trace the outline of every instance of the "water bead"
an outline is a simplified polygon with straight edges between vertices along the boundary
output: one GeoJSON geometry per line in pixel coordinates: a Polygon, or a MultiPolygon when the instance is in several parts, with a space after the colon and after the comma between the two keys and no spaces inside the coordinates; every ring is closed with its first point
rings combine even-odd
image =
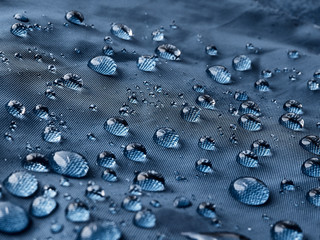
{"type": "Polygon", "coordinates": [[[245,150],[243,151],[242,151],[237,155],[236,160],[240,165],[251,168],[258,167],[258,156],[249,150],[245,150]]]}
{"type": "Polygon", "coordinates": [[[137,66],[139,70],[149,72],[154,70],[156,66],[156,61],[154,56],[140,56],[137,61],[137,66]]]}
{"type": "Polygon", "coordinates": [[[146,149],[142,144],[138,143],[130,143],[124,148],[123,155],[127,158],[133,161],[140,162],[144,162],[146,159],[146,149]]]}
{"type": "Polygon", "coordinates": [[[49,172],[49,165],[48,160],[43,154],[37,153],[29,153],[24,159],[22,163],[22,165],[26,170],[38,172],[49,172]]]}
{"type": "Polygon", "coordinates": [[[261,111],[259,107],[255,102],[251,101],[247,101],[242,103],[241,104],[239,108],[240,111],[244,114],[248,114],[248,113],[252,114],[256,116],[260,116],[261,115],[261,111]]]}
{"type": "Polygon", "coordinates": [[[104,190],[98,185],[91,185],[87,186],[85,194],[86,197],[94,201],[104,201],[106,199],[106,195],[104,190]]]}
{"type": "Polygon", "coordinates": [[[301,130],[304,126],[304,121],[300,115],[293,113],[285,113],[287,114],[283,114],[279,119],[279,123],[287,128],[291,129],[295,131],[301,130]]]}
{"type": "Polygon", "coordinates": [[[9,202],[5,202],[1,201],[0,204],[0,231],[6,233],[17,233],[22,231],[28,227],[30,221],[26,211],[19,206],[13,204],[13,203],[9,202]]]}
{"type": "Polygon", "coordinates": [[[207,47],[206,45],[205,52],[210,56],[216,56],[218,55],[218,51],[216,47],[213,45],[208,45],[207,47]]]}
{"type": "Polygon", "coordinates": [[[35,198],[32,203],[30,209],[31,214],[36,217],[45,217],[49,215],[55,210],[57,206],[57,202],[52,198],[48,197],[40,196],[36,198],[35,198]]]}
{"type": "Polygon", "coordinates": [[[236,91],[234,95],[234,99],[238,101],[247,101],[248,99],[248,97],[247,92],[243,91],[236,91]]]}
{"type": "Polygon", "coordinates": [[[213,171],[212,162],[210,160],[206,159],[202,159],[204,158],[197,160],[195,164],[196,170],[200,171],[198,172],[207,173],[212,173],[213,171]]]}
{"type": "Polygon", "coordinates": [[[118,178],[115,171],[112,169],[107,169],[105,170],[104,170],[101,177],[102,177],[102,179],[108,182],[114,182],[118,181],[118,178]]]}
{"type": "Polygon", "coordinates": [[[215,212],[215,205],[213,203],[207,202],[203,202],[199,204],[197,208],[197,213],[202,216],[208,218],[216,218],[217,216],[215,212]]]}
{"type": "Polygon", "coordinates": [[[56,94],[55,91],[51,88],[47,88],[45,91],[45,96],[50,99],[53,100],[57,99],[56,98],[56,94]]]}
{"type": "Polygon", "coordinates": [[[112,221],[108,220],[104,220],[104,221],[90,223],[82,228],[77,237],[76,240],[118,240],[121,238],[122,234],[120,230],[116,224],[112,221]]]}
{"type": "Polygon", "coordinates": [[[56,151],[58,152],[54,152],[49,155],[49,163],[53,171],[59,174],[64,175],[68,177],[80,178],[85,176],[87,173],[89,169],[88,163],[85,157],[75,152],[67,151],[56,151]]]}
{"type": "Polygon", "coordinates": [[[179,196],[181,197],[176,197],[173,202],[173,206],[177,208],[187,208],[192,206],[192,202],[187,198],[183,196],[179,196]]]}
{"type": "Polygon", "coordinates": [[[134,223],[137,227],[144,228],[153,228],[156,224],[156,218],[152,211],[153,210],[148,209],[144,209],[136,213],[134,217],[134,223]]]}
{"type": "Polygon", "coordinates": [[[67,12],[65,16],[66,20],[74,24],[79,25],[83,25],[84,18],[83,14],[77,11],[71,11],[67,12]]]}
{"type": "Polygon", "coordinates": [[[116,158],[114,154],[110,152],[106,151],[104,151],[99,154],[97,158],[97,164],[102,167],[108,168],[112,168],[116,166],[116,158]]]}
{"type": "Polygon", "coordinates": [[[15,19],[22,22],[29,22],[29,21],[28,17],[20,13],[16,13],[13,17],[15,19]]]}
{"type": "Polygon", "coordinates": [[[318,158],[309,158],[303,163],[301,167],[302,173],[310,177],[313,177],[320,178],[320,159],[318,158]]]}
{"type": "Polygon", "coordinates": [[[195,122],[199,121],[200,117],[200,108],[199,108],[195,106],[185,106],[181,111],[181,117],[188,122],[195,122]]]}
{"type": "Polygon", "coordinates": [[[307,87],[308,85],[309,90],[313,91],[320,90],[320,82],[318,80],[312,79],[307,82],[307,87]]]}
{"type": "Polygon", "coordinates": [[[164,191],[165,189],[165,180],[163,176],[157,172],[155,171],[149,171],[145,172],[141,172],[137,174],[136,175],[133,181],[133,184],[135,184],[141,187],[142,190],[146,191],[155,192],[160,191],[164,191]]]}
{"type": "Polygon", "coordinates": [[[61,142],[62,138],[62,134],[61,131],[54,126],[52,126],[50,125],[45,128],[42,134],[42,137],[44,141],[51,143],[57,143],[61,142]]]}
{"type": "Polygon", "coordinates": [[[317,136],[311,135],[307,135],[301,139],[299,143],[301,147],[307,151],[308,151],[315,154],[320,155],[320,138],[317,136]]]}
{"type": "Polygon", "coordinates": [[[51,185],[44,185],[42,189],[42,193],[44,197],[55,198],[57,196],[58,192],[55,186],[51,185]]]}
{"type": "Polygon", "coordinates": [[[40,104],[38,105],[36,105],[33,110],[34,114],[38,117],[42,119],[47,120],[49,117],[49,111],[47,107],[40,104]]]}
{"type": "Polygon", "coordinates": [[[239,125],[243,128],[249,131],[257,131],[261,130],[262,126],[261,121],[259,118],[252,114],[245,114],[241,116],[240,117],[238,120],[239,125]]]}
{"type": "Polygon", "coordinates": [[[92,58],[88,63],[88,67],[94,71],[100,74],[105,75],[114,75],[116,72],[117,66],[114,60],[111,58],[107,56],[99,56],[92,58]]]}
{"type": "Polygon", "coordinates": [[[38,187],[38,181],[35,176],[27,172],[23,171],[18,171],[11,173],[3,182],[4,187],[13,195],[19,197],[28,197],[32,195],[37,191],[38,187]]]}
{"type": "Polygon", "coordinates": [[[197,92],[200,93],[204,93],[205,89],[204,86],[198,84],[194,84],[196,85],[193,85],[192,89],[197,92]]]}
{"type": "Polygon", "coordinates": [[[264,140],[260,139],[259,139],[257,140],[256,140],[252,143],[251,148],[252,152],[259,156],[271,156],[271,148],[269,144],[264,140]]]}
{"type": "Polygon", "coordinates": [[[65,87],[70,88],[68,89],[79,90],[83,87],[83,81],[81,77],[79,75],[71,73],[67,73],[61,78],[55,80],[53,84],[56,86],[65,87]]]}
{"type": "Polygon", "coordinates": [[[80,201],[76,201],[69,204],[65,210],[65,214],[67,219],[68,220],[75,223],[86,222],[90,219],[90,214],[89,207],[84,203],[80,201]]]}
{"type": "Polygon", "coordinates": [[[166,127],[161,128],[157,129],[153,136],[153,138],[154,142],[163,147],[168,148],[174,148],[178,146],[179,139],[179,135],[176,133],[174,129],[166,127]]]}
{"type": "Polygon", "coordinates": [[[140,198],[136,196],[132,195],[125,198],[122,203],[122,207],[126,210],[132,212],[136,212],[141,210],[142,208],[142,206],[140,198]]]}
{"type": "Polygon", "coordinates": [[[231,83],[231,74],[226,67],[222,66],[213,66],[208,68],[207,67],[207,72],[209,76],[217,82],[221,84],[227,84],[231,83]]]}
{"type": "Polygon", "coordinates": [[[299,102],[295,100],[289,100],[284,103],[283,108],[284,110],[290,113],[301,114],[303,113],[302,108],[302,104],[299,102]]]}
{"type": "Polygon", "coordinates": [[[303,234],[301,228],[295,222],[289,221],[279,221],[275,223],[271,229],[271,236],[272,240],[303,240],[303,234]]]}
{"type": "Polygon", "coordinates": [[[215,103],[216,103],[214,99],[209,95],[200,95],[202,96],[198,96],[197,100],[196,98],[196,103],[200,106],[206,109],[213,110],[215,107],[215,103]]]}
{"type": "Polygon", "coordinates": [[[163,41],[164,39],[164,33],[160,30],[158,29],[156,30],[151,33],[152,39],[154,41],[163,41]]]}
{"type": "Polygon", "coordinates": [[[263,79],[260,79],[256,81],[254,85],[256,89],[257,89],[262,92],[265,92],[270,90],[269,84],[267,80],[263,79]]]}
{"type": "Polygon", "coordinates": [[[104,124],[104,129],[112,134],[116,136],[126,136],[128,133],[129,129],[128,124],[126,120],[120,117],[110,117],[104,124]]]}
{"type": "Polygon", "coordinates": [[[131,40],[133,36],[133,32],[131,28],[130,28],[126,25],[117,23],[113,23],[110,30],[112,34],[121,39],[126,40],[131,40]]]}
{"type": "Polygon", "coordinates": [[[261,73],[262,78],[271,78],[273,75],[271,70],[265,69],[267,70],[262,70],[261,73]]]}
{"type": "Polygon", "coordinates": [[[246,71],[251,69],[251,62],[250,58],[244,55],[238,55],[240,56],[236,56],[233,60],[232,63],[235,70],[240,71],[246,71]]]}
{"type": "Polygon", "coordinates": [[[268,187],[260,180],[256,178],[252,177],[240,177],[231,182],[230,186],[229,187],[229,191],[232,197],[238,201],[247,205],[261,205],[265,203],[269,198],[269,194],[270,194],[268,187]]]}
{"type": "Polygon", "coordinates": [[[212,137],[208,136],[203,136],[199,139],[198,144],[198,145],[201,149],[209,151],[212,151],[216,149],[215,142],[215,141],[212,137]]]}
{"type": "Polygon", "coordinates": [[[182,232],[181,235],[193,240],[250,240],[250,239],[244,236],[237,233],[227,232],[222,232],[204,233],[186,232],[182,232]]]}
{"type": "Polygon", "coordinates": [[[14,100],[10,100],[5,106],[6,109],[9,114],[16,118],[22,119],[24,116],[26,112],[26,109],[24,105],[18,101],[14,100]]]}
{"type": "Polygon", "coordinates": [[[112,47],[108,45],[104,46],[102,50],[104,55],[109,56],[113,56],[114,55],[114,51],[112,47]]]}
{"type": "Polygon", "coordinates": [[[293,181],[291,180],[285,179],[281,181],[280,188],[283,191],[293,191],[295,190],[295,186],[293,181]]]}
{"type": "Polygon", "coordinates": [[[178,60],[180,59],[181,51],[175,46],[171,44],[164,44],[159,46],[155,49],[155,53],[162,58],[169,60],[174,60],[172,61],[178,60]]]}
{"type": "Polygon", "coordinates": [[[320,187],[316,187],[318,188],[314,188],[308,191],[308,194],[307,192],[306,197],[307,201],[315,206],[320,207],[320,187]]]}
{"type": "Polygon", "coordinates": [[[20,23],[16,23],[11,26],[11,33],[16,36],[19,37],[23,38],[27,37],[28,32],[28,28],[24,24],[20,23]]]}
{"type": "Polygon", "coordinates": [[[287,54],[290,59],[296,59],[300,58],[300,53],[296,50],[289,50],[287,54]]]}
{"type": "Polygon", "coordinates": [[[155,200],[151,200],[149,204],[153,207],[156,208],[160,208],[161,206],[160,202],[159,201],[154,199],[155,200]]]}

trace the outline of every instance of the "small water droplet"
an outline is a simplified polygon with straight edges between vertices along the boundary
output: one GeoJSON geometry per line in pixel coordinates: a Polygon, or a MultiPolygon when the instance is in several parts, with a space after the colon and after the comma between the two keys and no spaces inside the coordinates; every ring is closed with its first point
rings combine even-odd
{"type": "Polygon", "coordinates": [[[245,151],[241,151],[237,156],[236,160],[240,165],[251,168],[258,167],[259,163],[258,162],[258,156],[249,150],[243,150],[245,151]]]}
{"type": "Polygon", "coordinates": [[[287,114],[283,114],[279,119],[279,123],[287,128],[291,129],[295,131],[297,131],[301,130],[304,126],[304,121],[300,115],[293,113],[285,113],[287,114]]]}
{"type": "Polygon", "coordinates": [[[162,127],[164,128],[160,128],[154,133],[153,138],[154,142],[163,147],[168,148],[176,148],[178,145],[179,140],[179,136],[175,131],[174,129],[166,127],[162,127]]]}
{"type": "Polygon", "coordinates": [[[136,213],[134,217],[134,223],[137,227],[144,228],[153,228],[156,224],[156,218],[152,211],[149,209],[145,209],[136,213]]]}
{"type": "Polygon", "coordinates": [[[99,56],[92,58],[88,63],[88,67],[94,71],[100,74],[105,75],[114,75],[116,72],[117,66],[114,60],[111,58],[107,56],[99,56]]]}
{"type": "Polygon", "coordinates": [[[66,20],[74,24],[79,25],[84,25],[84,18],[83,14],[77,11],[71,11],[67,12],[65,16],[66,20]]]}
{"type": "Polygon", "coordinates": [[[18,101],[14,100],[10,100],[6,105],[5,107],[8,113],[14,117],[21,119],[24,118],[25,112],[26,114],[26,109],[24,105],[18,101]]]}
{"type": "Polygon", "coordinates": [[[216,218],[217,216],[215,210],[215,205],[213,203],[207,202],[203,202],[198,205],[197,210],[198,214],[206,218],[216,218]]]}
{"type": "Polygon", "coordinates": [[[221,84],[227,84],[231,83],[231,73],[228,71],[226,67],[222,66],[214,66],[207,68],[207,72],[209,76],[217,82],[221,84]]]}
{"type": "Polygon", "coordinates": [[[67,220],[68,220],[75,223],[86,222],[90,219],[90,214],[89,207],[84,203],[80,201],[74,201],[76,202],[69,203],[65,211],[65,213],[67,220]]]}

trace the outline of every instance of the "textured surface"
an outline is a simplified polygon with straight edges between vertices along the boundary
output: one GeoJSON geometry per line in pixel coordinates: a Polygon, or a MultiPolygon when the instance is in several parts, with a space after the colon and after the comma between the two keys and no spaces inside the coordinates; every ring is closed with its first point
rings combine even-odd
{"type": "MultiPolygon", "coordinates": [[[[63,196],[67,192],[74,198],[85,200],[86,181],[93,180],[103,188],[113,201],[120,205],[134,177],[134,171],[145,171],[153,169],[162,174],[166,180],[167,191],[141,196],[142,205],[149,207],[149,202],[156,198],[161,204],[162,208],[152,209],[157,219],[157,226],[152,230],[146,230],[135,227],[132,222],[134,214],[121,209],[115,216],[108,211],[109,202],[97,203],[91,214],[92,218],[110,219],[118,223],[124,220],[127,226],[121,228],[125,239],[155,239],[158,233],[165,234],[169,239],[182,240],[180,232],[234,231],[253,239],[270,239],[270,224],[285,218],[298,223],[308,240],[319,239],[319,209],[307,202],[305,196],[310,189],[319,186],[318,180],[301,174],[301,165],[307,159],[316,155],[302,149],[298,141],[307,134],[318,135],[320,130],[315,126],[319,119],[319,92],[307,90],[307,81],[312,78],[313,72],[319,68],[320,38],[319,23],[319,2],[309,0],[305,1],[230,0],[222,1],[193,0],[181,1],[96,1],[92,3],[84,0],[68,1],[16,1],[2,0],[1,5],[0,28],[0,48],[11,63],[0,63],[0,175],[2,180],[12,172],[21,169],[21,159],[29,153],[26,149],[28,142],[34,150],[38,145],[42,154],[60,150],[77,151],[88,159],[90,170],[84,180],[70,179],[71,186],[66,188],[59,185],[60,176],[52,173],[34,173],[42,186],[49,183],[57,187],[59,194],[56,199],[60,206],[50,217],[40,220],[32,218],[33,225],[21,235],[0,235],[0,239],[16,240],[52,237],[56,239],[75,239],[74,223],[66,221],[64,211],[68,203],[63,196]],[[247,206],[234,200],[227,190],[230,182],[239,177],[249,175],[261,179],[270,188],[270,199],[266,205],[257,207],[247,206]],[[140,71],[135,64],[140,55],[152,55],[160,43],[151,41],[151,33],[162,26],[165,28],[165,43],[171,43],[181,50],[181,61],[159,61],[154,72],[148,73],[140,71]],[[261,110],[262,131],[250,132],[236,124],[239,117],[228,113],[230,103],[238,109],[240,102],[225,92],[246,91],[250,99],[258,104],[261,110]],[[127,88],[137,92],[139,102],[137,106],[128,103],[137,113],[126,117],[130,130],[127,137],[121,138],[111,135],[102,128],[107,118],[119,115],[119,109],[128,97],[127,88]],[[58,144],[44,142],[40,136],[47,123],[36,118],[30,112],[38,104],[43,104],[61,120],[66,121],[67,128],[61,128],[65,140],[58,144]],[[194,84],[204,85],[207,93],[216,100],[216,111],[202,109],[199,123],[188,123],[179,116],[184,101],[193,106],[199,94],[191,89],[194,84]],[[253,171],[236,164],[235,157],[241,151],[250,148],[251,143],[258,139],[265,139],[270,145],[273,156],[261,159],[261,166],[253,171]],[[110,77],[98,74],[86,66],[91,58],[101,55],[105,36],[112,36],[115,54],[113,58],[118,66],[116,74],[110,77]],[[295,132],[282,126],[278,122],[280,116],[285,113],[282,107],[288,99],[294,99],[303,104],[305,128],[302,132],[295,132]],[[47,82],[51,82],[69,72],[77,74],[84,80],[81,92],[70,89],[53,88],[56,93],[56,100],[50,100],[44,94],[47,82]],[[111,184],[101,179],[102,168],[96,165],[96,156],[103,151],[112,151],[117,157],[119,181],[111,184]],[[49,21],[53,23],[53,31],[29,31],[27,38],[19,38],[10,33],[11,26],[18,21],[11,16],[24,11],[32,24],[37,23],[45,27],[49,21]],[[270,91],[261,93],[253,87],[263,69],[285,68],[303,71],[296,81],[289,81],[292,72],[282,72],[269,79],[270,91]],[[180,137],[178,149],[167,149],[157,145],[151,138],[158,127],[172,127],[180,137]],[[131,142],[139,142],[147,148],[148,160],[145,164],[132,162],[123,156],[121,146],[131,142]],[[196,212],[197,205],[205,200],[216,204],[216,212],[223,224],[219,230],[196,212]],[[218,84],[206,74],[206,66],[223,65],[231,72],[233,82],[229,85],[218,84]],[[132,28],[134,35],[133,41],[124,41],[113,36],[110,32],[111,22],[120,22],[132,28]],[[4,105],[13,98],[26,106],[27,112],[24,120],[16,119],[7,113],[4,105]],[[94,28],[70,24],[65,28],[65,12],[75,10],[82,12],[88,25],[94,24],[94,28]],[[241,72],[233,71],[232,58],[245,53],[252,61],[252,70],[241,72]],[[206,158],[212,161],[215,173],[203,176],[195,168],[195,160],[206,158]],[[199,138],[205,135],[212,136],[216,143],[217,151],[204,151],[197,146],[199,138]],[[280,195],[280,182],[285,178],[292,179],[300,190],[280,195]],[[176,196],[187,196],[193,203],[192,207],[185,209],[175,209],[172,204],[176,196]],[[49,231],[52,219],[64,224],[63,232],[54,235],[49,231]],[[149,93],[155,84],[161,85],[168,95],[158,94],[153,99],[149,93]],[[215,45],[219,52],[218,57],[205,54],[206,45],[215,45]],[[238,140],[238,145],[231,144],[229,138],[234,131],[230,129],[230,123],[237,125],[236,136],[238,140]],[[259,54],[248,53],[245,47],[249,42],[262,49],[259,54]],[[299,50],[301,57],[295,60],[289,59],[286,52],[291,49],[299,50]],[[17,121],[17,128],[14,133],[9,130],[10,121],[17,121]],[[176,181],[176,170],[189,181],[176,181]],[[56,66],[56,75],[47,70],[49,63],[56,66]],[[10,132],[14,140],[10,142],[3,137],[5,132],[10,132]],[[34,54],[43,54],[42,62],[36,62],[34,54]],[[91,131],[98,139],[93,141],[86,138],[91,131]],[[156,100],[163,102],[164,108],[155,108],[156,100]],[[178,27],[172,30],[169,26],[174,19],[178,27]],[[23,61],[13,57],[16,52],[21,53],[23,61]],[[97,106],[96,112],[89,110],[91,103],[97,106]],[[142,97],[155,104],[142,104],[142,97]],[[171,107],[172,100],[176,102],[179,107],[171,107]],[[269,215],[270,220],[262,219],[263,214],[269,215]],[[148,81],[152,84],[146,87],[142,81],[148,81]],[[57,59],[53,63],[50,53],[57,59]],[[140,96],[139,90],[144,92],[144,97],[140,96]],[[184,93],[183,98],[177,97],[180,93],[184,93]],[[75,48],[81,50],[80,54],[75,52],[75,48]],[[121,52],[124,47],[128,53],[121,52]]],[[[3,188],[3,195],[8,200],[28,210],[32,199],[16,199],[3,188]]]]}

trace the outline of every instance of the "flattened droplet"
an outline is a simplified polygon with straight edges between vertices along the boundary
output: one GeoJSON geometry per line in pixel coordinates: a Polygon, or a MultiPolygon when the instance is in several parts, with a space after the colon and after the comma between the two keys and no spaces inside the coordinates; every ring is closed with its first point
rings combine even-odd
{"type": "Polygon", "coordinates": [[[126,40],[131,40],[133,36],[133,32],[131,28],[130,28],[126,25],[117,23],[113,23],[111,26],[111,30],[110,28],[111,33],[121,39],[126,40]]]}
{"type": "Polygon", "coordinates": [[[38,181],[35,176],[27,172],[23,171],[18,171],[11,173],[3,182],[3,184],[8,191],[13,195],[19,197],[28,197],[34,194],[38,188],[38,181]]]}
{"type": "Polygon", "coordinates": [[[61,142],[62,136],[62,135],[61,131],[54,126],[47,126],[44,130],[42,134],[42,137],[44,141],[51,143],[57,143],[61,142]]]}
{"type": "Polygon", "coordinates": [[[165,189],[165,180],[163,176],[157,172],[155,171],[149,171],[145,172],[141,172],[136,175],[133,181],[133,183],[141,187],[142,190],[147,191],[155,192],[160,191],[164,191],[165,189]]]}
{"type": "Polygon", "coordinates": [[[269,83],[267,80],[263,79],[260,79],[256,81],[254,85],[256,89],[262,92],[266,92],[270,90],[269,83]]]}
{"type": "Polygon", "coordinates": [[[199,97],[196,99],[196,103],[200,106],[206,109],[213,110],[215,107],[216,102],[211,96],[206,94],[206,95],[197,96],[199,97]]]}
{"type": "Polygon", "coordinates": [[[117,66],[114,60],[111,58],[107,56],[99,56],[92,58],[88,63],[88,67],[94,71],[100,74],[105,75],[114,75],[116,71],[117,67],[117,66]]]}
{"type": "Polygon", "coordinates": [[[213,66],[208,68],[207,67],[207,72],[209,76],[217,82],[221,84],[227,84],[231,83],[231,74],[226,67],[222,66],[213,66]]]}
{"type": "Polygon", "coordinates": [[[22,22],[29,22],[29,21],[28,17],[20,13],[17,13],[13,16],[14,18],[15,19],[22,22]]]}
{"type": "Polygon", "coordinates": [[[259,107],[255,102],[251,101],[246,101],[242,103],[241,104],[239,108],[240,111],[244,114],[252,114],[256,116],[260,116],[261,115],[261,111],[259,107]]]}
{"type": "Polygon", "coordinates": [[[126,120],[120,117],[110,117],[104,124],[104,129],[112,134],[116,136],[126,136],[128,133],[129,129],[128,124],[126,120]]]}
{"type": "Polygon", "coordinates": [[[146,159],[146,149],[142,144],[138,143],[130,143],[124,148],[123,155],[127,158],[133,161],[140,162],[144,162],[146,159]]]}
{"type": "Polygon", "coordinates": [[[78,236],[76,240],[119,240],[121,237],[121,232],[117,225],[114,222],[107,220],[100,222],[93,222],[87,225],[80,231],[78,236]]]}
{"type": "Polygon", "coordinates": [[[185,106],[181,111],[181,117],[188,122],[195,122],[199,121],[200,117],[200,108],[199,108],[195,106],[185,106]]]}
{"type": "Polygon", "coordinates": [[[81,77],[79,75],[71,73],[66,73],[62,78],[56,79],[53,83],[55,86],[66,87],[70,89],[76,90],[80,90],[83,86],[83,81],[81,77]]]}
{"type": "Polygon", "coordinates": [[[22,119],[24,116],[26,112],[26,109],[24,105],[18,101],[14,100],[10,100],[6,105],[5,107],[8,113],[11,115],[16,118],[22,119]]]}
{"type": "Polygon", "coordinates": [[[215,141],[212,137],[208,136],[203,136],[199,139],[198,144],[198,145],[201,149],[209,151],[212,151],[216,149],[215,142],[215,141]]]}
{"type": "Polygon", "coordinates": [[[49,172],[49,165],[48,160],[43,154],[37,153],[29,153],[24,159],[22,163],[23,166],[26,170],[38,172],[49,172]]]}
{"type": "Polygon", "coordinates": [[[277,221],[273,226],[271,230],[271,236],[273,240],[303,240],[303,234],[301,229],[299,226],[299,225],[292,221],[277,221]]]}
{"type": "Polygon", "coordinates": [[[301,139],[299,143],[301,147],[307,151],[308,151],[317,155],[320,155],[320,137],[312,135],[307,135],[301,139]]]}
{"type": "Polygon", "coordinates": [[[271,149],[270,144],[268,144],[265,140],[259,139],[254,141],[251,146],[251,149],[256,155],[261,156],[271,156],[271,149]]]}
{"type": "Polygon", "coordinates": [[[142,205],[141,201],[139,197],[132,195],[134,196],[129,196],[124,199],[122,203],[122,207],[126,210],[132,212],[136,212],[141,210],[142,209],[142,205]]]}
{"type": "Polygon", "coordinates": [[[45,217],[49,215],[55,210],[57,206],[57,202],[52,198],[48,197],[40,196],[36,198],[35,198],[32,203],[31,206],[30,211],[33,216],[38,217],[45,217]]]}
{"type": "Polygon", "coordinates": [[[23,24],[21,23],[16,23],[11,26],[11,33],[16,36],[19,37],[23,38],[27,37],[28,32],[28,28],[23,24]]]}
{"type": "Polygon", "coordinates": [[[261,205],[265,203],[269,198],[269,190],[267,186],[260,180],[256,178],[252,177],[241,177],[231,182],[231,183],[229,187],[229,191],[232,197],[238,201],[245,204],[250,205],[261,205]]]}
{"type": "Polygon", "coordinates": [[[149,72],[154,70],[156,65],[156,61],[154,57],[155,56],[140,56],[137,61],[137,66],[139,70],[149,72]]]}
{"type": "Polygon", "coordinates": [[[171,44],[164,44],[159,46],[155,49],[155,53],[162,58],[169,60],[175,61],[176,60],[180,60],[181,51],[175,46],[171,44]]]}
{"type": "Polygon", "coordinates": [[[163,147],[168,148],[174,148],[178,146],[179,139],[179,135],[176,133],[174,129],[166,127],[162,127],[164,128],[160,128],[154,133],[153,138],[154,142],[163,147]]]}
{"type": "Polygon", "coordinates": [[[303,173],[308,176],[313,177],[320,178],[320,159],[318,158],[309,158],[303,163],[301,167],[302,173],[303,173]]]}
{"type": "Polygon", "coordinates": [[[108,182],[114,182],[118,181],[118,178],[115,171],[112,169],[107,169],[103,171],[102,175],[102,179],[108,182]]]}
{"type": "Polygon", "coordinates": [[[258,156],[249,150],[243,150],[245,151],[241,151],[237,156],[236,160],[240,165],[251,168],[258,167],[258,156]]]}
{"type": "Polygon", "coordinates": [[[307,201],[314,205],[315,206],[320,207],[320,187],[316,187],[318,188],[314,188],[310,190],[309,190],[306,196],[307,201]]]}
{"type": "Polygon", "coordinates": [[[67,220],[77,223],[83,222],[87,222],[90,218],[90,214],[89,207],[84,203],[80,201],[75,201],[77,202],[73,202],[68,205],[65,211],[65,213],[67,220]]]}
{"type": "Polygon", "coordinates": [[[144,228],[153,228],[156,224],[156,218],[152,211],[153,210],[148,209],[144,209],[144,210],[137,212],[135,216],[134,217],[134,223],[137,227],[144,228]]]}
{"type": "Polygon", "coordinates": [[[287,114],[283,114],[279,119],[279,123],[287,128],[291,129],[295,131],[297,131],[301,130],[304,126],[304,121],[301,116],[294,113],[285,113],[287,114]]]}
{"type": "Polygon", "coordinates": [[[35,106],[33,110],[34,114],[38,117],[42,119],[47,120],[49,117],[49,111],[47,107],[40,104],[39,104],[35,106]]]}
{"type": "Polygon", "coordinates": [[[187,208],[192,206],[192,202],[187,198],[183,196],[179,196],[181,197],[176,197],[173,202],[173,206],[177,208],[187,208]]]}
{"type": "Polygon", "coordinates": [[[29,221],[30,221],[25,210],[20,207],[9,202],[0,202],[0,230],[1,232],[10,233],[17,233],[22,231],[27,228],[28,224],[29,226],[29,221]]]}
{"type": "Polygon", "coordinates": [[[79,25],[83,25],[84,18],[83,14],[77,11],[71,11],[67,12],[65,16],[66,20],[74,24],[79,25]]]}
{"type": "Polygon", "coordinates": [[[259,118],[252,114],[243,114],[238,120],[239,125],[243,128],[249,131],[257,131],[261,130],[262,126],[261,121],[259,118]]]}
{"type": "Polygon", "coordinates": [[[108,151],[104,151],[99,154],[97,158],[97,164],[102,167],[109,168],[115,167],[116,163],[115,159],[116,159],[115,155],[112,153],[108,151]]]}
{"type": "Polygon", "coordinates": [[[202,158],[202,159],[197,160],[195,164],[196,170],[198,170],[199,172],[206,173],[211,173],[213,172],[213,168],[212,163],[210,160],[202,158]]]}
{"type": "Polygon", "coordinates": [[[57,173],[63,175],[70,177],[79,178],[84,177],[87,173],[89,169],[88,163],[85,157],[75,152],[65,151],[56,151],[58,152],[54,152],[49,155],[49,163],[51,167],[52,170],[57,173]]]}
{"type": "Polygon", "coordinates": [[[303,114],[302,108],[302,104],[299,102],[295,100],[289,100],[285,102],[283,106],[283,109],[288,112],[298,114],[303,114]]]}

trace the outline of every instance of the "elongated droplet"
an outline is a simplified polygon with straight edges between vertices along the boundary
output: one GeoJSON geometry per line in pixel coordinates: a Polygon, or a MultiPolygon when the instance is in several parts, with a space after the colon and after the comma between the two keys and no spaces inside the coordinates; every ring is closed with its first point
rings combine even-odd
{"type": "Polygon", "coordinates": [[[71,11],[67,12],[65,16],[66,20],[74,24],[79,25],[83,25],[84,18],[83,14],[77,11],[71,11]]]}
{"type": "Polygon", "coordinates": [[[221,84],[229,84],[231,81],[231,74],[227,69],[226,67],[222,66],[214,66],[207,68],[207,72],[209,76],[217,82],[221,84]]]}
{"type": "Polygon", "coordinates": [[[99,56],[92,58],[88,63],[88,67],[94,71],[100,74],[105,75],[114,75],[116,71],[117,67],[117,66],[114,60],[111,58],[107,56],[99,56]]]}
{"type": "Polygon", "coordinates": [[[162,58],[169,60],[175,61],[180,59],[181,51],[175,46],[171,44],[164,44],[159,46],[155,49],[155,53],[162,58]]]}
{"type": "Polygon", "coordinates": [[[139,70],[149,72],[154,70],[156,65],[156,61],[154,57],[155,56],[142,56],[138,58],[137,62],[137,66],[139,70]]]}
{"type": "Polygon", "coordinates": [[[295,131],[301,130],[304,126],[304,121],[301,116],[294,113],[287,113],[283,115],[279,118],[279,123],[287,128],[291,129],[295,131]]]}
{"type": "Polygon", "coordinates": [[[16,23],[11,26],[11,33],[16,36],[22,38],[27,37],[28,31],[28,29],[24,24],[20,23],[16,23]]]}
{"type": "Polygon", "coordinates": [[[242,235],[236,233],[226,232],[222,232],[204,233],[186,232],[182,232],[181,235],[186,237],[191,240],[250,240],[250,239],[242,235]]]}
{"type": "Polygon", "coordinates": [[[113,23],[111,26],[111,30],[110,28],[111,33],[121,39],[126,40],[131,40],[133,36],[133,32],[131,28],[130,28],[126,25],[117,23],[113,23]]]}

